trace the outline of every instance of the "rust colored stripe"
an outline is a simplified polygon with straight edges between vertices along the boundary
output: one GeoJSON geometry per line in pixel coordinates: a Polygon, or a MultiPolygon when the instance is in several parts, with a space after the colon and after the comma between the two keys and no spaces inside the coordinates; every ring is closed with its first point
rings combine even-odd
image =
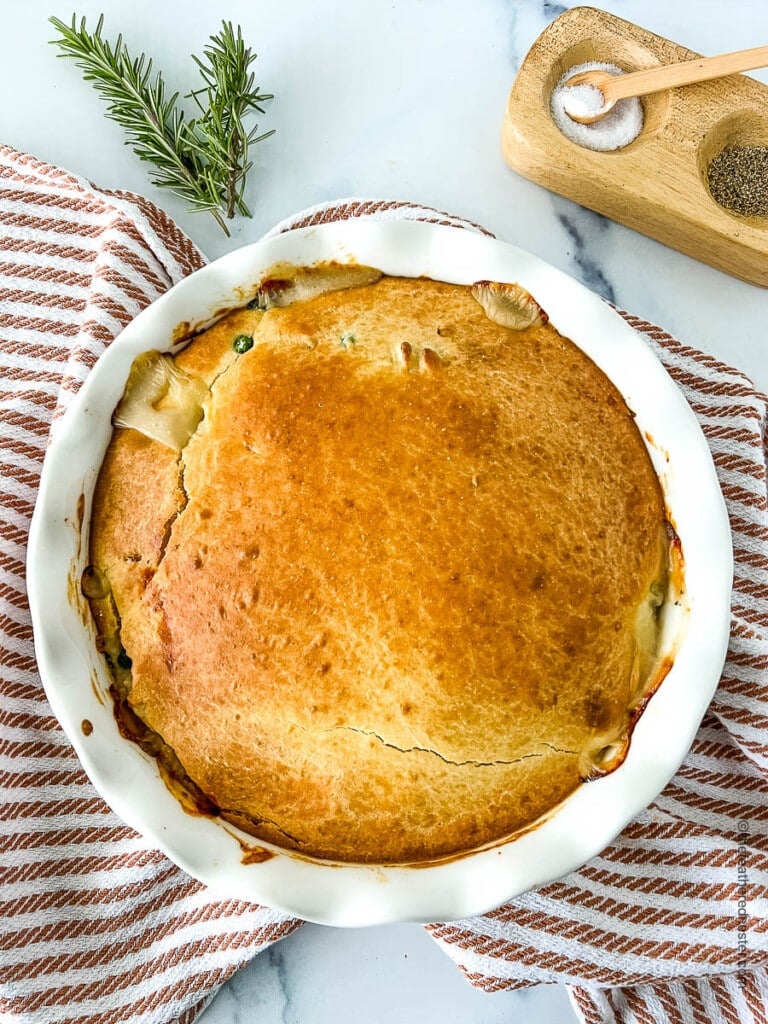
{"type": "Polygon", "coordinates": [[[22,413],[11,410],[0,410],[0,421],[5,421],[8,425],[20,427],[39,436],[47,437],[50,430],[50,423],[41,418],[34,418],[26,413],[22,413]]]}
{"type": "Polygon", "coordinates": [[[52,411],[56,404],[56,396],[40,389],[30,388],[8,392],[0,386],[0,400],[7,399],[13,402],[18,402],[27,401],[42,408],[52,411]]]}
{"type": "Polygon", "coordinates": [[[26,851],[47,848],[60,848],[65,851],[68,846],[80,846],[92,844],[117,844],[129,841],[135,838],[135,832],[125,825],[118,825],[111,828],[103,828],[96,830],[84,826],[78,827],[49,829],[45,831],[20,833],[3,838],[3,848],[6,853],[12,850],[26,851]]]}
{"type": "MultiPolygon", "coordinates": [[[[68,740],[54,741],[28,740],[18,741],[4,738],[0,732],[0,756],[18,759],[33,759],[52,758],[65,759],[74,761],[77,757],[69,744],[68,740]]],[[[35,842],[36,833],[26,833],[19,836],[13,837],[13,841],[23,844],[35,842]]],[[[13,848],[13,843],[11,839],[5,839],[6,849],[13,848]]],[[[0,714],[0,728],[2,724],[2,718],[0,714]]]]}
{"type": "Polygon", "coordinates": [[[0,223],[9,227],[22,228],[32,232],[53,233],[78,238],[96,238],[103,233],[104,229],[103,225],[87,225],[63,218],[42,217],[27,213],[16,213],[0,208],[0,223]]]}
{"type": "Polygon", "coordinates": [[[37,486],[40,474],[39,470],[35,470],[31,471],[13,463],[0,463],[0,478],[4,478],[28,486],[34,490],[37,486]]]}
{"type": "Polygon", "coordinates": [[[27,789],[37,786],[41,787],[50,786],[80,786],[87,782],[87,777],[79,766],[63,769],[45,769],[39,767],[24,771],[0,771],[0,784],[4,785],[8,796],[13,799],[15,789],[27,789]]]}
{"type": "Polygon", "coordinates": [[[28,602],[25,594],[0,581],[0,600],[5,600],[14,607],[25,611],[28,607],[28,602]]]}
{"type": "MultiPolygon", "coordinates": [[[[581,987],[572,987],[571,991],[579,1011],[584,1019],[584,1024],[612,1024],[612,1022],[607,1021],[596,1005],[590,991],[581,987]]],[[[658,1024],[664,1024],[664,1022],[658,1022],[658,1024]]]]}
{"type": "Polygon", "coordinates": [[[58,310],[64,310],[81,311],[85,306],[85,299],[62,294],[53,294],[46,292],[16,289],[6,289],[0,287],[0,302],[9,302],[23,304],[30,304],[37,307],[48,307],[58,310]]]}
{"type": "MultiPolygon", "coordinates": [[[[7,820],[23,820],[27,818],[49,818],[63,816],[91,815],[98,814],[106,816],[112,813],[100,797],[85,797],[62,800],[56,800],[18,801],[6,807],[4,815],[7,820]]],[[[49,726],[52,730],[61,728],[56,720],[52,719],[49,726]]],[[[37,728],[44,728],[38,724],[37,728]]]]}
{"type": "Polygon", "coordinates": [[[46,265],[6,262],[0,262],[0,277],[41,281],[46,283],[65,284],[75,287],[86,288],[90,285],[92,279],[90,275],[71,268],[62,268],[46,265]]]}
{"type": "Polygon", "coordinates": [[[536,981],[529,981],[518,978],[504,978],[494,975],[477,972],[471,972],[459,962],[458,968],[472,985],[490,993],[505,990],[515,990],[528,988],[537,983],[536,981]]]}
{"type": "MultiPolygon", "coordinates": [[[[646,877],[637,875],[631,876],[601,868],[591,861],[586,867],[580,870],[580,874],[596,883],[617,889],[617,900],[626,901],[629,897],[625,894],[638,892],[654,895],[659,893],[660,881],[657,875],[646,877]]],[[[690,881],[678,881],[674,879],[665,878],[663,884],[663,896],[669,900],[683,900],[693,898],[700,900],[711,900],[715,902],[727,902],[738,898],[739,888],[736,882],[724,885],[720,882],[705,884],[699,881],[693,890],[690,881]]]]}
{"type": "MultiPolygon", "coordinates": [[[[80,327],[75,324],[37,318],[0,313],[0,328],[4,327],[28,331],[35,331],[46,335],[51,334],[72,337],[79,333],[80,327]]],[[[43,344],[36,342],[31,343],[19,340],[3,339],[0,345],[0,352],[6,352],[16,355],[44,358],[66,362],[70,353],[68,348],[53,346],[47,341],[43,344]]]]}
{"type": "Polygon", "coordinates": [[[38,669],[36,661],[32,656],[28,656],[6,650],[0,649],[0,663],[3,667],[16,669],[27,672],[34,672],[38,669]]]}
{"type": "MultiPolygon", "coordinates": [[[[68,212],[74,210],[85,214],[99,216],[109,212],[110,207],[99,195],[82,191],[76,200],[71,197],[49,192],[43,192],[39,191],[39,185],[35,184],[32,189],[3,189],[3,201],[14,202],[26,205],[45,208],[48,213],[52,211],[65,217],[68,212]]],[[[84,233],[73,230],[73,234],[84,233]]]]}
{"type": "MultiPolygon", "coordinates": [[[[0,236],[3,252],[33,253],[36,257],[47,257],[56,259],[69,260],[85,263],[93,263],[96,259],[98,254],[96,249],[87,249],[76,245],[74,239],[60,243],[39,238],[12,237],[7,236],[0,236]]],[[[3,266],[0,262],[0,272],[3,266]]]]}

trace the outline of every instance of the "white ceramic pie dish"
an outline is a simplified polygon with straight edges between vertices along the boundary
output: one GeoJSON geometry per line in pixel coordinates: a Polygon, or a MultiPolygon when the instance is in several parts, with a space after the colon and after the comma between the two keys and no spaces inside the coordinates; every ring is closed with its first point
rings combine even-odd
{"type": "Polygon", "coordinates": [[[359,926],[395,921],[437,921],[477,914],[573,870],[601,851],[664,787],[685,756],[719,679],[729,636],[732,553],[728,519],[708,447],[688,404],[643,341],[608,305],[565,274],[513,246],[461,229],[411,222],[352,221],[288,232],[233,252],[187,278],[141,313],[99,360],[56,432],[45,461],[29,542],[28,589],[39,668],[48,698],[94,785],[121,818],[150,839],[183,869],[223,895],[264,903],[309,920],[332,925],[359,926]],[[434,865],[411,867],[323,864],[281,851],[260,863],[245,863],[234,827],[185,812],[160,779],[155,761],[118,732],[107,691],[110,681],[78,583],[87,560],[87,533],[94,483],[111,434],[111,418],[136,355],[151,348],[170,349],[179,324],[206,325],[224,309],[244,304],[267,269],[276,263],[310,264],[322,260],[352,261],[377,267],[389,274],[432,277],[461,284],[486,279],[521,283],[538,300],[560,332],[575,341],[610,377],[626,399],[649,446],[683,550],[685,570],[685,610],[667,615],[663,642],[674,648],[674,665],[636,724],[627,758],[617,771],[580,787],[550,818],[525,834],[485,850],[434,865]],[[83,721],[94,727],[86,736],[83,721]]]}

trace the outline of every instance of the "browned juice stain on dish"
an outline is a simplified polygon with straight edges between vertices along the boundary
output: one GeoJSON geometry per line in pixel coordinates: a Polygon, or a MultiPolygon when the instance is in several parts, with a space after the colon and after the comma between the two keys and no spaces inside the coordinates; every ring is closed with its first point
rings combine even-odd
{"type": "Polygon", "coordinates": [[[245,865],[264,863],[277,855],[264,847],[254,843],[250,843],[234,832],[229,829],[222,821],[221,824],[222,829],[237,842],[241,850],[241,863],[245,865]]]}
{"type": "Polygon", "coordinates": [[[75,528],[77,536],[77,550],[69,570],[67,580],[67,596],[69,605],[77,612],[83,624],[87,630],[92,630],[92,621],[89,608],[82,592],[81,583],[80,567],[82,563],[85,538],[84,528],[86,504],[85,492],[81,492],[77,501],[74,520],[65,520],[75,528]]]}
{"type": "Polygon", "coordinates": [[[670,576],[672,587],[678,600],[684,594],[684,559],[681,540],[670,522],[669,527],[673,534],[670,544],[670,558],[671,562],[670,571],[670,576]]]}
{"type": "Polygon", "coordinates": [[[273,858],[276,855],[271,851],[263,847],[256,845],[250,845],[241,841],[239,844],[242,852],[241,863],[246,865],[263,863],[273,858]]]}
{"type": "Polygon", "coordinates": [[[648,445],[661,454],[667,464],[670,462],[670,457],[668,451],[660,446],[650,432],[646,430],[643,435],[648,445]]]}
{"type": "Polygon", "coordinates": [[[105,706],[106,702],[99,679],[93,672],[91,675],[91,689],[98,702],[101,706],[105,706]]]}
{"type": "Polygon", "coordinates": [[[82,732],[86,737],[91,735],[93,731],[93,725],[89,719],[83,719],[81,724],[81,728],[82,732]]]}

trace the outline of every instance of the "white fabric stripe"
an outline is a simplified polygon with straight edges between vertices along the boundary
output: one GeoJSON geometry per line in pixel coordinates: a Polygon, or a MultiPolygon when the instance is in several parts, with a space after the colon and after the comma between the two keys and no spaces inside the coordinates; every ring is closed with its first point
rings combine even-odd
{"type": "MultiPolygon", "coordinates": [[[[19,398],[15,396],[13,400],[13,410],[20,415],[28,418],[46,429],[50,426],[51,415],[48,410],[32,402],[25,398],[19,398]]],[[[37,438],[37,445],[44,439],[42,435],[38,435],[31,431],[31,436],[37,438]]],[[[0,443],[2,443],[2,437],[5,431],[3,430],[0,434],[0,443]]]]}
{"type": "MultiPolygon", "coordinates": [[[[660,865],[648,861],[644,863],[622,863],[607,856],[603,855],[595,858],[589,864],[599,870],[625,877],[629,880],[638,879],[659,880],[660,865]]],[[[708,865],[706,869],[707,885],[725,887],[736,883],[733,867],[737,859],[737,839],[731,842],[721,839],[720,846],[712,849],[726,850],[732,854],[732,862],[721,866],[708,865]]],[[[663,867],[664,880],[685,884],[691,878],[691,869],[670,859],[663,867]]],[[[590,887],[593,883],[591,876],[586,876],[580,872],[574,877],[568,876],[562,881],[581,887],[590,887]]],[[[623,899],[635,903],[635,890],[627,892],[622,889],[623,899]]],[[[695,896],[691,895],[684,898],[694,900],[695,896]]],[[[677,853],[676,846],[672,846],[672,852],[677,853]]],[[[677,908],[679,898],[675,898],[675,905],[677,908]]],[[[733,836],[738,835],[734,828],[733,836]]],[[[705,901],[706,906],[712,905],[705,901]]]]}
{"type": "Polygon", "coordinates": [[[736,565],[734,577],[736,586],[739,587],[740,583],[745,580],[765,587],[768,593],[768,569],[741,563],[736,565]]]}
{"type": "Polygon", "coordinates": [[[752,762],[745,759],[730,761],[726,764],[712,756],[690,752],[686,758],[685,765],[712,773],[726,772],[736,778],[755,779],[763,781],[763,776],[752,762]]]}
{"type": "MultiPolygon", "coordinates": [[[[0,552],[5,558],[13,560],[24,566],[25,554],[24,546],[16,541],[4,537],[0,537],[0,552]]],[[[0,513],[0,526],[19,526],[22,524],[12,524],[7,517],[0,513]]],[[[23,581],[21,587],[14,587],[17,593],[26,593],[26,587],[23,581]]],[[[2,570],[8,573],[9,586],[11,580],[17,577],[9,570],[2,570]]],[[[22,526],[26,531],[26,523],[22,526]]]]}
{"type": "MultiPolygon", "coordinates": [[[[729,510],[731,514],[748,523],[762,526],[765,530],[766,527],[765,518],[765,508],[761,508],[757,506],[750,505],[740,500],[732,498],[729,501],[729,510]]],[[[742,531],[735,530],[737,534],[742,531]]]]}
{"type": "Polygon", "coordinates": [[[721,418],[715,410],[724,408],[732,411],[725,417],[729,423],[735,426],[742,426],[752,433],[755,428],[755,422],[765,421],[765,412],[759,399],[753,395],[734,394],[695,390],[688,389],[691,402],[696,406],[696,410],[705,416],[712,415],[713,419],[721,418]],[[754,415],[750,415],[743,412],[745,408],[751,410],[754,415]]]}
{"type": "Polygon", "coordinates": [[[715,453],[719,452],[736,455],[751,462],[755,462],[754,446],[752,442],[729,438],[725,440],[718,438],[708,438],[710,447],[715,453]]]}
{"type": "MultiPolygon", "coordinates": [[[[29,216],[68,222],[74,226],[71,234],[80,238],[81,232],[76,228],[96,229],[108,224],[114,219],[114,211],[102,200],[96,200],[101,209],[94,209],[92,200],[83,196],[84,203],[89,207],[84,209],[69,205],[73,196],[62,193],[62,203],[58,204],[50,201],[52,197],[50,193],[45,204],[34,203],[34,198],[40,194],[36,187],[19,184],[10,186],[6,184],[2,198],[4,211],[17,216],[29,216]],[[22,198],[14,199],[8,194],[11,190],[24,192],[31,201],[26,201],[22,198]]],[[[31,229],[37,232],[40,229],[31,229]]]]}
{"type": "MultiPolygon", "coordinates": [[[[13,439],[35,451],[36,454],[39,458],[44,452],[46,439],[26,427],[16,424],[11,428],[8,424],[4,423],[0,420],[0,450],[4,447],[5,441],[12,436],[13,439]]],[[[49,423],[40,421],[41,427],[49,428],[49,423]]],[[[14,399],[14,408],[18,401],[14,399]]]]}
{"type": "Polygon", "coordinates": [[[101,243],[99,235],[89,236],[78,234],[70,236],[52,229],[30,228],[0,221],[0,244],[4,237],[12,240],[24,242],[29,241],[31,236],[41,246],[51,245],[61,247],[72,243],[79,249],[91,252],[98,253],[101,243]]]}
{"type": "MultiPolygon", "coordinates": [[[[15,656],[22,658],[32,658],[34,655],[28,641],[22,638],[10,636],[4,629],[0,629],[0,647],[15,656]]],[[[0,611],[9,617],[17,620],[20,625],[28,624],[28,613],[16,608],[3,600],[0,604],[0,611]],[[27,616],[26,620],[17,618],[25,614],[27,616]],[[10,615],[12,611],[16,615],[10,615]]]]}
{"type": "MultiPolygon", "coordinates": [[[[673,349],[665,348],[662,343],[654,343],[652,339],[648,339],[656,349],[657,353],[667,369],[676,370],[700,379],[706,386],[713,383],[737,386],[746,389],[751,387],[749,380],[739,373],[733,373],[720,366],[708,366],[698,361],[694,361],[686,354],[677,352],[673,349]]],[[[708,393],[686,382],[677,384],[684,393],[697,399],[699,395],[708,393]]]]}
{"type": "MultiPolygon", "coordinates": [[[[0,583],[7,586],[18,594],[25,594],[25,583],[23,577],[15,574],[0,566],[0,583]]],[[[4,550],[5,545],[0,545],[0,550],[4,550]]]]}
{"type": "Polygon", "coordinates": [[[52,802],[93,798],[94,790],[89,780],[84,775],[81,783],[53,784],[45,784],[25,786],[16,786],[12,784],[6,784],[4,788],[9,802],[18,804],[44,802],[52,802]]]}
{"type": "Polygon", "coordinates": [[[28,848],[18,847],[12,850],[0,851],[0,867],[10,869],[18,866],[21,860],[30,865],[52,864],[58,860],[62,865],[71,860],[78,859],[86,860],[90,858],[127,856],[146,850],[147,844],[137,834],[135,840],[120,839],[119,841],[91,842],[84,841],[77,843],[68,841],[57,848],[44,846],[28,848]]]}
{"type": "MultiPolygon", "coordinates": [[[[640,909],[644,912],[665,911],[682,918],[690,914],[720,917],[732,924],[734,912],[734,895],[726,896],[725,887],[722,895],[702,900],[693,896],[677,897],[672,907],[669,897],[660,886],[657,892],[629,890],[590,879],[581,883],[580,889],[590,896],[607,900],[614,904],[617,900],[633,908],[634,913],[640,909]]],[[[731,946],[733,937],[730,932],[707,926],[676,924],[663,926],[669,929],[668,938],[677,942],[706,941],[714,945],[731,946]]],[[[760,871],[749,868],[749,886],[763,886],[768,884],[768,871],[760,871]]],[[[753,914],[761,918],[768,910],[768,898],[759,897],[751,900],[753,914]]],[[[575,914],[575,919],[594,924],[593,915],[603,913],[584,906],[580,914],[575,914]]],[[[702,884],[708,884],[708,871],[689,872],[690,880],[702,884]]],[[[739,858],[734,857],[726,884],[732,886],[737,884],[735,867],[739,858]]],[[[572,913],[571,905],[562,900],[556,900],[557,904],[568,914],[572,913]]],[[[548,912],[558,917],[563,917],[548,906],[548,912]]],[[[633,924],[627,921],[626,927],[633,933],[633,924]]],[[[656,924],[637,928],[659,928],[656,924]]]]}
{"type": "Polygon", "coordinates": [[[505,979],[521,979],[532,985],[545,984],[566,980],[553,968],[540,966],[536,964],[523,964],[513,960],[505,960],[457,948],[441,939],[436,941],[452,959],[457,960],[468,973],[476,972],[489,977],[499,977],[505,979]]]}
{"type": "MultiPolygon", "coordinates": [[[[97,830],[105,827],[114,827],[120,820],[106,813],[106,808],[97,812],[87,813],[81,811],[76,813],[70,812],[42,817],[27,816],[15,818],[0,818],[0,836],[9,834],[14,835],[22,828],[29,833],[36,833],[75,828],[90,828],[97,830]]],[[[12,897],[6,894],[5,887],[0,887],[0,899],[7,899],[12,897]]]]}
{"type": "MultiPolygon", "coordinates": [[[[78,765],[77,759],[72,757],[67,748],[62,746],[62,756],[26,756],[21,759],[17,756],[9,756],[0,751],[0,772],[5,771],[18,773],[25,770],[41,772],[75,770],[78,765]]],[[[0,862],[2,862],[3,853],[0,849],[0,862]]]]}
{"type": "MultiPolygon", "coordinates": [[[[135,890],[140,887],[140,883],[133,886],[134,896],[127,896],[120,894],[120,898],[111,898],[113,894],[118,894],[118,886],[102,894],[105,902],[72,906],[59,920],[67,921],[70,915],[78,916],[85,907],[94,907],[99,919],[107,920],[121,917],[135,908],[136,899],[135,890]]],[[[10,935],[14,933],[40,927],[40,916],[38,911],[15,913],[13,917],[0,919],[0,935],[10,935]]],[[[152,901],[159,901],[178,888],[180,893],[188,889],[186,877],[174,871],[163,879],[159,878],[152,883],[152,901]]],[[[114,844],[115,852],[122,850],[122,841],[114,844]]],[[[173,907],[165,907],[165,914],[173,915],[173,907]]],[[[69,940],[51,940],[51,945],[57,942],[66,945],[69,940]]],[[[58,920],[45,923],[55,924],[58,920]]]]}
{"type": "Polygon", "coordinates": [[[23,481],[19,481],[13,476],[9,474],[4,474],[2,480],[4,505],[8,497],[21,499],[29,503],[34,506],[37,493],[37,488],[23,481]]]}
{"type": "MultiPolygon", "coordinates": [[[[10,370],[14,370],[27,375],[16,379],[27,387],[34,386],[41,386],[44,381],[34,379],[31,375],[38,373],[52,376],[58,379],[59,387],[61,377],[66,370],[69,361],[54,360],[50,355],[46,355],[46,345],[40,345],[40,356],[23,353],[15,353],[7,352],[3,353],[3,363],[10,370]]],[[[14,381],[9,377],[5,377],[1,383],[6,387],[14,381]]],[[[32,344],[36,341],[27,334],[25,340],[32,344]]]]}
{"type": "Polygon", "coordinates": [[[728,722],[729,727],[733,733],[739,737],[742,748],[746,743],[750,747],[749,756],[759,767],[768,768],[768,756],[756,752],[757,748],[766,746],[765,726],[758,727],[738,721],[734,718],[730,718],[728,714],[729,706],[720,695],[716,711],[721,719],[728,722]]]}
{"type": "MultiPolygon", "coordinates": [[[[43,259],[36,253],[4,246],[2,233],[0,230],[0,278],[6,281],[43,281],[25,276],[19,278],[10,270],[15,266],[31,269],[52,270],[62,274],[70,275],[76,283],[68,284],[62,281],[60,285],[76,289],[87,287],[87,283],[80,284],[78,279],[82,277],[89,279],[93,268],[93,259],[65,256],[47,253],[43,259]]],[[[63,249],[70,243],[63,239],[59,247],[63,249]]]]}
{"type": "MultiPolygon", "coordinates": [[[[100,889],[106,890],[113,889],[135,882],[151,883],[157,870],[157,862],[151,861],[142,866],[133,865],[122,867],[115,867],[109,870],[92,870],[86,873],[71,873],[30,881],[3,883],[1,892],[2,900],[17,900],[33,896],[41,897],[48,893],[68,892],[74,894],[100,889]]],[[[100,825],[104,825],[105,817],[102,818],[100,825]]]]}
{"type": "Polygon", "coordinates": [[[764,807],[766,786],[752,788],[733,786],[726,786],[710,781],[704,781],[688,776],[673,780],[674,788],[684,790],[695,802],[698,795],[706,799],[725,801],[732,803],[740,802],[745,805],[759,807],[764,807]]]}
{"type": "MultiPolygon", "coordinates": [[[[78,326],[84,317],[88,320],[96,320],[113,334],[117,334],[123,325],[123,321],[93,302],[83,305],[78,308],[69,308],[62,306],[35,305],[29,302],[12,301],[0,302],[0,314],[8,315],[18,319],[27,318],[48,321],[62,327],[78,326]]],[[[0,327],[7,334],[17,329],[0,327]]],[[[32,329],[37,333],[48,333],[37,328],[32,329]]],[[[21,332],[29,329],[21,327],[21,332]]]]}
{"type": "Polygon", "coordinates": [[[42,466],[42,453],[32,454],[28,452],[16,451],[9,448],[0,449],[0,466],[10,466],[22,470],[27,473],[34,474],[39,477],[42,466]]]}
{"type": "Polygon", "coordinates": [[[721,466],[718,470],[718,476],[722,487],[727,489],[729,487],[738,487],[750,493],[763,502],[765,502],[765,485],[763,481],[750,474],[738,469],[723,469],[721,466]]]}
{"type": "MultiPolygon", "coordinates": [[[[87,293],[79,282],[67,282],[63,280],[29,276],[24,274],[8,273],[2,273],[3,267],[0,262],[0,290],[21,293],[37,293],[42,299],[54,294],[73,301],[83,300],[87,293]]],[[[8,297],[0,300],[0,310],[10,309],[14,304],[20,304],[24,301],[32,301],[8,297]]]]}
{"type": "MultiPolygon", "coordinates": [[[[717,695],[717,704],[719,708],[730,708],[750,711],[757,717],[768,709],[758,708],[755,698],[749,694],[739,693],[732,690],[721,690],[717,695]]],[[[727,670],[728,675],[743,678],[736,665],[728,665],[727,670]]],[[[747,675],[747,680],[755,677],[747,675]]],[[[763,734],[763,742],[765,742],[765,735],[763,734]]]]}

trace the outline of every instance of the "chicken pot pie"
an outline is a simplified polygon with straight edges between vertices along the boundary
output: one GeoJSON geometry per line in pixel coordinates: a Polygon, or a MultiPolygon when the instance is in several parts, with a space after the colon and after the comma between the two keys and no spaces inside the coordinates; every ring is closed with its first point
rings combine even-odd
{"type": "Polygon", "coordinates": [[[474,287],[383,276],[372,268],[276,268],[248,308],[231,312],[174,356],[151,352],[135,361],[95,490],[85,588],[111,672],[121,726],[158,757],[161,770],[209,813],[218,814],[262,840],[306,856],[346,862],[419,863],[470,852],[535,826],[584,782],[621,764],[635,720],[664,670],[658,647],[660,609],[668,590],[671,544],[662,491],[631,412],[615,387],[584,353],[556,331],[534,299],[518,285],[479,281],[474,287]]]}

